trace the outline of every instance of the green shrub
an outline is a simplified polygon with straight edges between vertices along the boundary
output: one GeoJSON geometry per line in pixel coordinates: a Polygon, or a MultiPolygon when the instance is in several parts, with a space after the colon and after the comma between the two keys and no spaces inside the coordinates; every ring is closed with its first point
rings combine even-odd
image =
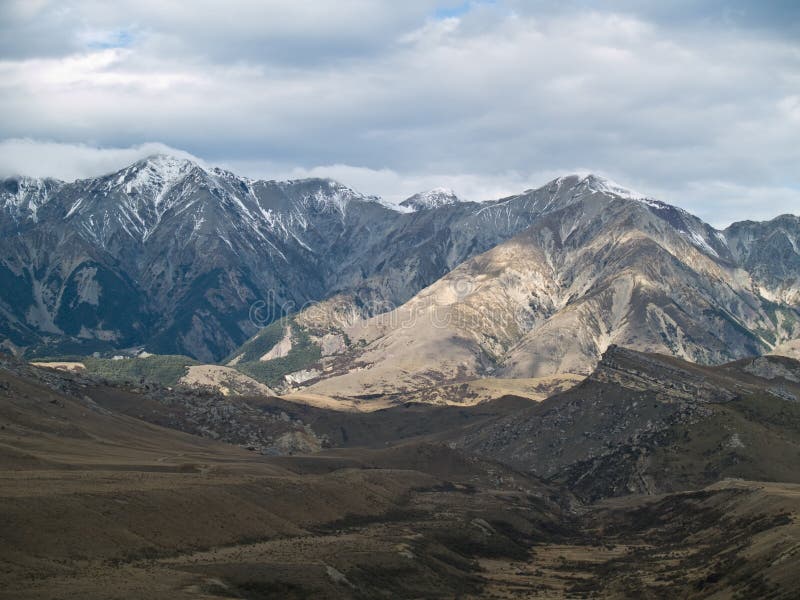
{"type": "Polygon", "coordinates": [[[201,364],[187,356],[177,355],[155,355],[150,357],[138,358],[108,359],[87,357],[80,360],[86,365],[86,369],[89,374],[117,382],[138,381],[143,380],[167,386],[175,385],[187,372],[189,366],[201,364]]]}
{"type": "MultiPolygon", "coordinates": [[[[240,362],[251,362],[256,361],[278,343],[283,338],[287,324],[290,324],[284,319],[280,319],[262,329],[253,337],[225,359],[224,364],[241,355],[240,362]]],[[[292,325],[294,330],[297,326],[292,325]]]]}
{"type": "Polygon", "coordinates": [[[321,359],[321,348],[311,340],[307,332],[302,328],[293,323],[291,324],[292,334],[292,347],[287,356],[270,360],[265,362],[258,361],[257,358],[269,351],[282,337],[285,324],[281,323],[280,335],[272,345],[262,345],[258,352],[248,352],[246,356],[250,361],[243,360],[234,366],[237,370],[271,387],[277,386],[283,382],[283,375],[311,367],[321,359]]]}

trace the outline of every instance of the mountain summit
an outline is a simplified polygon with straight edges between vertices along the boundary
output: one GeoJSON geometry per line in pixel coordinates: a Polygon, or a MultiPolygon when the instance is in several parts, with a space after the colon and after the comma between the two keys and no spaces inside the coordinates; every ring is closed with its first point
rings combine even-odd
{"type": "Polygon", "coordinates": [[[440,188],[432,189],[426,192],[417,193],[400,203],[400,206],[409,208],[415,211],[432,209],[454,204],[460,201],[454,191],[448,188],[440,188]]]}

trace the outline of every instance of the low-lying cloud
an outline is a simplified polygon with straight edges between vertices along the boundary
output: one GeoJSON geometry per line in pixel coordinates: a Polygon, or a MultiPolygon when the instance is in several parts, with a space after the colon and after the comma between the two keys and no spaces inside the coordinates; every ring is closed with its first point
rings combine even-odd
{"type": "Polygon", "coordinates": [[[34,177],[50,177],[67,181],[88,178],[116,171],[142,158],[156,154],[169,154],[195,160],[202,160],[188,153],[161,143],[147,143],[125,148],[100,148],[84,144],[74,144],[54,142],[45,142],[28,139],[9,139],[0,141],[0,177],[23,175],[34,177]]]}

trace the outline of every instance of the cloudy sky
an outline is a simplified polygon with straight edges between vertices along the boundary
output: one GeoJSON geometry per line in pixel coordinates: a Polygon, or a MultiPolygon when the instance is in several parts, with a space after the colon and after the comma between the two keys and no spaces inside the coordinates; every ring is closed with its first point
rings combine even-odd
{"type": "Polygon", "coordinates": [[[164,0],[1,0],[0,9],[0,174],[52,175],[67,179],[105,173],[155,151],[181,151],[252,177],[277,178],[324,175],[395,202],[429,187],[447,186],[468,199],[480,200],[517,192],[569,172],[597,172],[636,190],[687,208],[717,226],[745,218],[768,218],[784,212],[800,213],[800,3],[795,0],[595,0],[403,0],[304,0],[168,2],[164,0]]]}

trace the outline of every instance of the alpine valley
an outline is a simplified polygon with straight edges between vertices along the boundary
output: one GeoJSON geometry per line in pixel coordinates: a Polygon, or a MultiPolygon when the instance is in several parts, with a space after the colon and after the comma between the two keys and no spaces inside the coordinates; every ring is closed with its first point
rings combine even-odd
{"type": "Polygon", "coordinates": [[[511,197],[472,203],[445,189],[433,189],[393,205],[330,180],[256,181],[185,159],[158,154],[99,178],[71,182],[15,177],[0,181],[0,560],[0,598],[206,598],[778,598],[797,598],[800,573],[800,216],[784,215],[767,222],[739,222],[719,231],[689,213],[594,175],[569,175],[511,197]]]}

